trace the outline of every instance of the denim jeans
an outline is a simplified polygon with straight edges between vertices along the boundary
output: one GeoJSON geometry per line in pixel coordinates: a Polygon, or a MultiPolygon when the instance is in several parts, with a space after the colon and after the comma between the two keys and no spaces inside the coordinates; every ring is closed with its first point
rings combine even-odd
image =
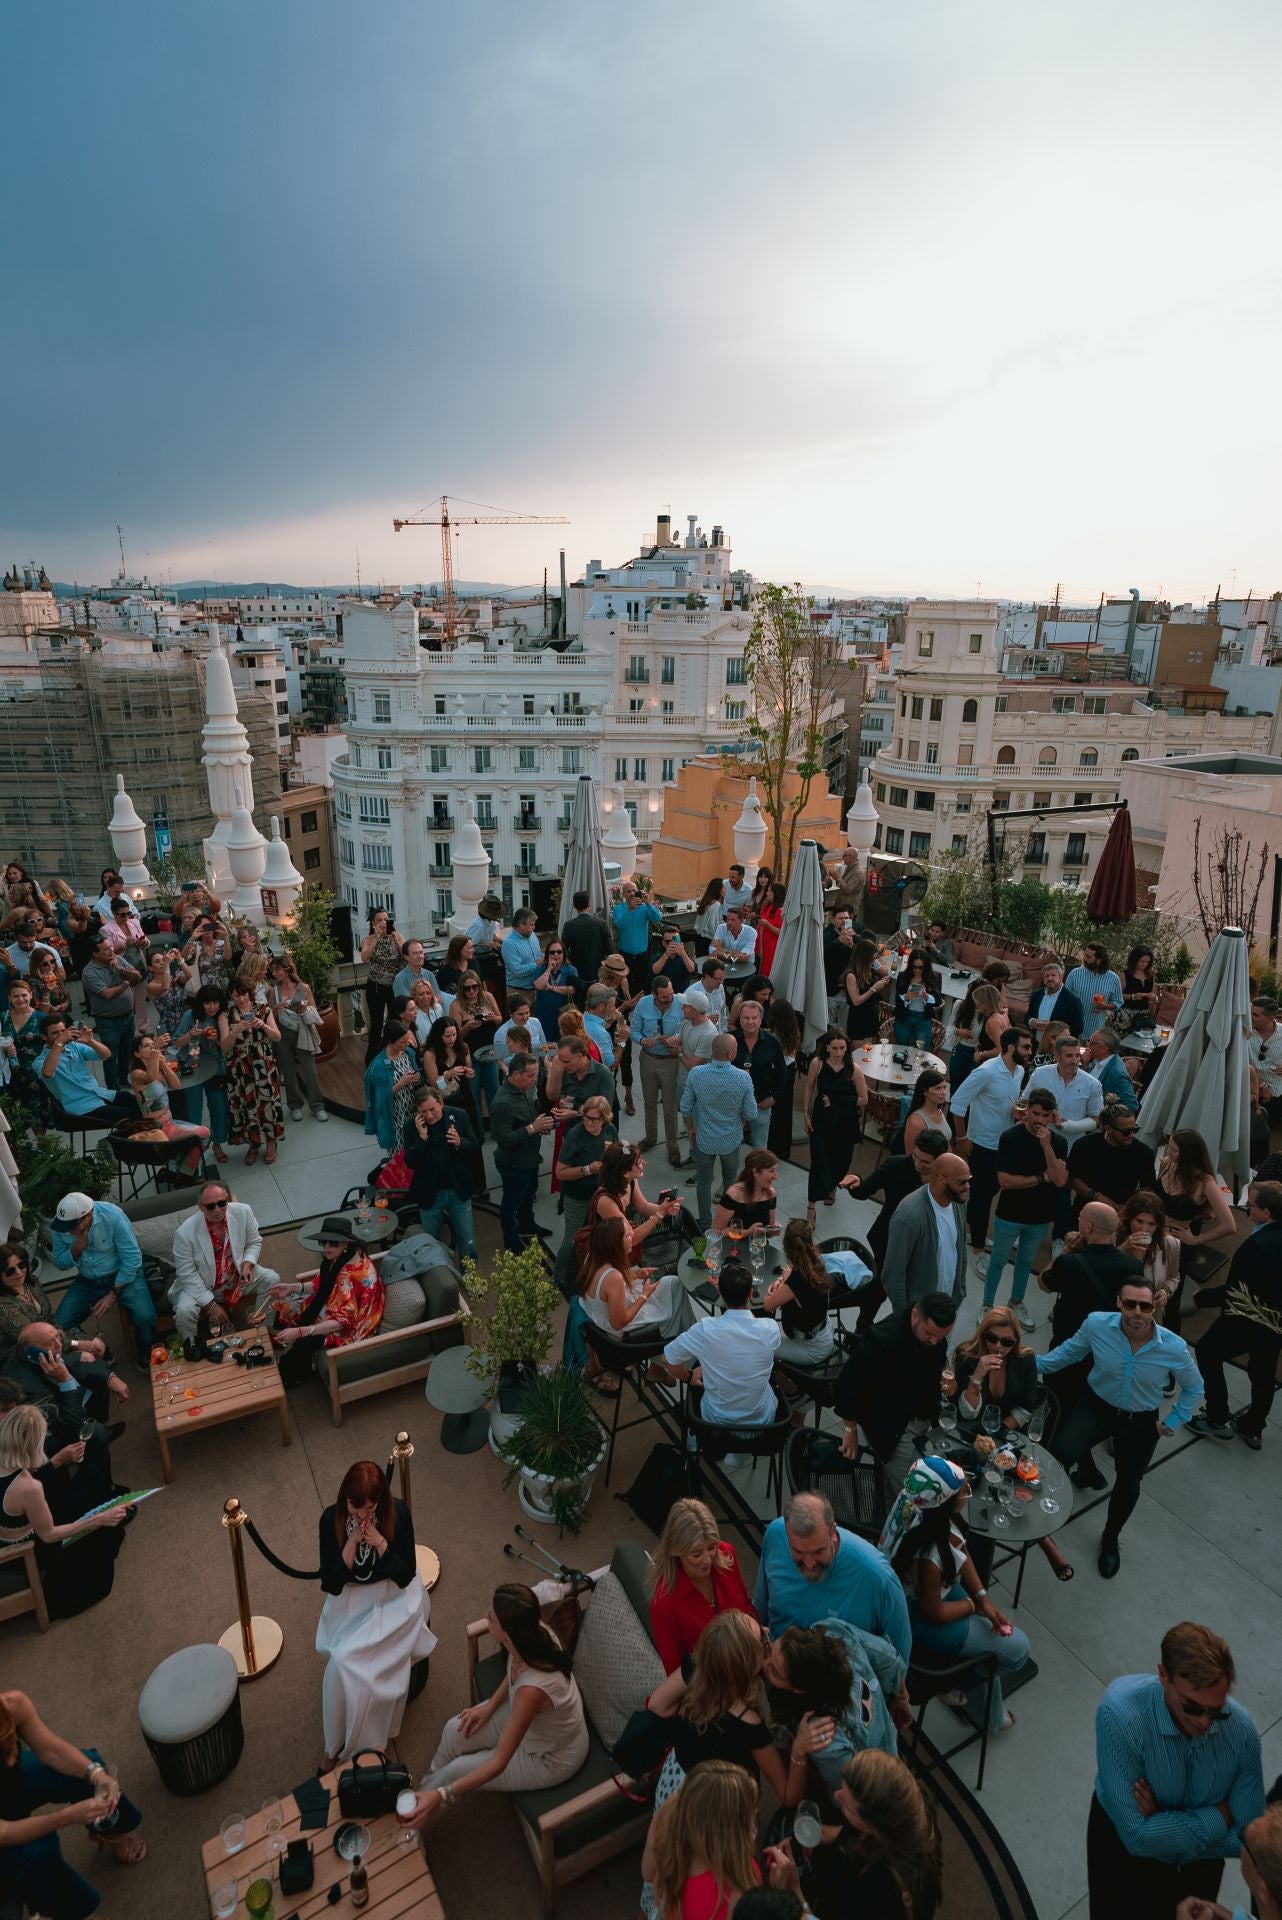
{"type": "Polygon", "coordinates": [[[539,1167],[515,1167],[498,1165],[501,1180],[500,1223],[505,1248],[520,1252],[524,1244],[522,1236],[531,1237],[534,1232],[533,1206],[539,1175],[539,1167]]]}
{"type": "Polygon", "coordinates": [[[931,1015],[925,1011],[906,1015],[896,1015],[893,1026],[894,1040],[897,1045],[914,1047],[925,1050],[929,1048],[932,1028],[931,1015]]]}
{"type": "Polygon", "coordinates": [[[156,1320],[155,1310],[144,1277],[140,1274],[120,1285],[115,1276],[93,1277],[74,1275],[52,1318],[61,1329],[86,1324],[91,1307],[114,1290],[127,1317],[133,1327],[138,1345],[137,1359],[145,1369],[149,1352],[155,1338],[156,1320]]]}
{"type": "MultiPolygon", "coordinates": [[[[1004,1710],[1001,1687],[1001,1673],[1014,1673],[1027,1663],[1031,1650],[1027,1635],[1015,1626],[1008,1637],[995,1632],[985,1616],[978,1615],[939,1624],[926,1621],[915,1606],[909,1606],[914,1642],[937,1652],[961,1657],[984,1654],[996,1656],[998,1671],[993,1683],[989,1727],[991,1731],[1001,1726],[1004,1710]]],[[[974,1705],[978,1708],[985,1682],[978,1679],[967,1692],[974,1694],[974,1705]]],[[[955,1584],[944,1598],[954,1600],[964,1597],[962,1586],[955,1584]]]]}
{"type": "MultiPolygon", "coordinates": [[[[54,1832],[32,1841],[3,1849],[4,1876],[15,1883],[27,1908],[55,1920],[85,1920],[101,1906],[101,1896],[62,1856],[58,1833],[54,1832]]],[[[19,1757],[19,1803],[10,1817],[23,1818],[45,1806],[79,1802],[91,1796],[91,1783],[82,1775],[72,1777],[41,1763],[34,1754],[24,1750],[19,1757]]],[[[122,1836],[138,1828],[142,1815],[130,1800],[121,1796],[110,1832],[114,1836],[122,1836]]],[[[102,1763],[97,1750],[87,1749],[85,1757],[102,1763]]]]}
{"type": "Polygon", "coordinates": [[[1034,1260],[1047,1231],[1045,1223],[1024,1224],[1003,1219],[999,1214],[992,1222],[992,1248],[985,1275],[983,1303],[985,1310],[993,1306],[1004,1267],[1011,1250],[1015,1249],[1015,1267],[1010,1299],[1011,1306],[1023,1302],[1034,1260]]]}
{"type": "Polygon", "coordinates": [[[455,1258],[461,1264],[466,1257],[478,1262],[474,1233],[472,1201],[446,1189],[440,1191],[430,1205],[420,1208],[420,1222],[426,1232],[439,1240],[443,1221],[448,1220],[452,1229],[455,1258]]]}
{"type": "Polygon", "coordinates": [[[752,1148],[767,1147],[773,1109],[767,1108],[759,1112],[748,1124],[749,1143],[752,1148]]]}

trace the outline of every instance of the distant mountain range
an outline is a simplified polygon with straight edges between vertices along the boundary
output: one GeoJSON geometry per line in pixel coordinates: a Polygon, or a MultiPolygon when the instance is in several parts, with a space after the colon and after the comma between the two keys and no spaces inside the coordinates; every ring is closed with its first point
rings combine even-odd
{"type": "MultiPolygon", "coordinates": [[[[208,595],[219,598],[308,597],[335,598],[356,596],[358,590],[355,583],[319,587],[275,582],[231,582],[211,580],[180,581],[165,589],[187,598],[208,595]]],[[[472,581],[455,581],[455,593],[460,596],[526,597],[541,592],[541,586],[472,581]]],[[[60,598],[78,598],[109,588],[55,581],[52,589],[60,598]]],[[[376,589],[367,581],[360,590],[365,598],[372,598],[376,589]]],[[[400,582],[409,591],[417,590],[418,583],[400,582]]],[[[429,592],[441,583],[425,582],[422,587],[429,592]]]]}

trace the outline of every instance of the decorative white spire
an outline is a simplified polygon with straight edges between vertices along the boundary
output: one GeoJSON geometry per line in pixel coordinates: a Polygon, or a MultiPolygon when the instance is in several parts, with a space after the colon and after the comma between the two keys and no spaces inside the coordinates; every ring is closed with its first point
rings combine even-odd
{"type": "Polygon", "coordinates": [[[266,846],[265,861],[261,877],[262,892],[274,896],[274,908],[264,903],[267,918],[276,924],[292,919],[296,897],[304,884],[303,877],[293,865],[289,850],[281,836],[280,822],[278,816],[272,816],[270,822],[271,836],[266,846]]]}
{"type": "Polygon", "coordinates": [[[124,776],[117,774],[116,779],[116,797],[108,828],[117,866],[132,899],[150,899],[154,893],[154,884],[146,863],[146,828],[125,788],[124,776]]]}
{"type": "Polygon", "coordinates": [[[452,861],[452,881],[455,911],[449,923],[452,933],[465,932],[475,918],[480,901],[489,889],[490,864],[475,817],[474,803],[469,795],[462,799],[462,819],[453,848],[452,861]]]}
{"type": "MultiPolygon", "coordinates": [[[[212,890],[222,898],[234,880],[228,849],[233,814],[238,803],[238,793],[252,795],[252,762],[246,730],[239,720],[229,658],[222,648],[215,646],[207,656],[205,688],[206,721],[202,733],[202,763],[206,771],[214,829],[203,844],[212,890]]],[[[257,906],[257,917],[261,919],[261,903],[257,906]]]]}
{"type": "Polygon", "coordinates": [[[267,844],[255,826],[238,786],[225,844],[231,875],[236,884],[229,904],[236,916],[261,925],[265,919],[260,887],[267,856],[267,844]]]}

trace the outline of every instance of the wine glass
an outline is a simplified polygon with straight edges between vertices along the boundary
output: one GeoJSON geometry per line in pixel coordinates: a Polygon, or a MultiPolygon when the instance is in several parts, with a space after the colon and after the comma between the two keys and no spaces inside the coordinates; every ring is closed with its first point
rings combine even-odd
{"type": "Polygon", "coordinates": [[[987,1513],[988,1523],[997,1530],[1005,1530],[1009,1525],[1009,1519],[1002,1509],[1001,1500],[1004,1478],[1002,1470],[989,1465],[985,1470],[984,1478],[989,1490],[987,1513]]]}
{"type": "Polygon", "coordinates": [[[235,1813],[226,1817],[221,1825],[220,1832],[226,1853],[230,1856],[239,1852],[245,1844],[246,1832],[246,1816],[241,1813],[235,1813]]]}
{"type": "Polygon", "coordinates": [[[809,1801],[803,1801],[798,1804],[794,1818],[793,1837],[800,1846],[808,1850],[815,1848],[822,1842],[822,1827],[817,1804],[809,1801]]]}
{"type": "Polygon", "coordinates": [[[981,1420],[981,1425],[984,1432],[995,1441],[999,1437],[1002,1423],[1002,1414],[999,1406],[990,1404],[984,1408],[981,1420]]]}
{"type": "Polygon", "coordinates": [[[944,1396],[941,1400],[938,1422],[940,1429],[946,1434],[952,1436],[958,1432],[958,1416],[955,1402],[950,1398],[944,1396]]]}
{"type": "Polygon", "coordinates": [[[266,1842],[266,1851],[269,1858],[275,1859],[284,1852],[287,1844],[282,1831],[284,1820],[284,1810],[279,1798],[273,1796],[265,1799],[260,1810],[266,1842]]]}
{"type": "Polygon", "coordinates": [[[1060,1504],[1053,1494],[1049,1486],[1038,1502],[1040,1509],[1049,1515],[1054,1515],[1060,1511],[1060,1504]]]}
{"type": "Polygon", "coordinates": [[[1030,1415],[1026,1430],[1028,1440],[1034,1446],[1039,1445],[1045,1432],[1046,1420],[1046,1409],[1042,1407],[1035,1407],[1030,1415]]]}

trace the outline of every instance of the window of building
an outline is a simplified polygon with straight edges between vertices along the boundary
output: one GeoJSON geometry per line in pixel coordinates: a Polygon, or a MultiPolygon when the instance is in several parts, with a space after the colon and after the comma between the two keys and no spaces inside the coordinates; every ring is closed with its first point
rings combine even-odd
{"type": "Polygon", "coordinates": [[[576,747],[562,747],[560,772],[564,775],[578,775],[583,771],[582,760],[582,748],[576,747]]]}
{"type": "Polygon", "coordinates": [[[629,699],[628,708],[629,713],[635,714],[639,714],[643,712],[645,708],[645,701],[643,697],[635,697],[629,699]]]}
{"type": "Polygon", "coordinates": [[[1073,805],[1086,805],[1090,804],[1095,800],[1096,796],[1088,792],[1083,792],[1079,791],[1074,793],[1073,800],[1073,805]]]}
{"type": "Polygon", "coordinates": [[[675,669],[676,661],[674,656],[660,656],[660,685],[674,685],[676,677],[675,669]]]}
{"type": "Polygon", "coordinates": [[[311,872],[319,870],[322,864],[320,849],[310,848],[304,850],[304,872],[311,872]]]}
{"type": "Polygon", "coordinates": [[[616,783],[627,781],[627,757],[618,756],[615,761],[614,779],[616,783]]]}
{"type": "Polygon", "coordinates": [[[523,701],[522,712],[524,717],[534,717],[535,711],[534,697],[531,695],[523,695],[523,701]]]}
{"type": "Polygon", "coordinates": [[[742,701],[736,701],[726,700],[724,704],[724,717],[727,722],[742,722],[746,716],[746,703],[742,701]]]}
{"type": "Polygon", "coordinates": [[[1046,837],[1044,832],[1035,832],[1028,836],[1025,854],[1025,864],[1030,866],[1044,864],[1045,858],[1045,843],[1046,837]]]}
{"type": "Polygon", "coordinates": [[[1039,749],[1038,760],[1038,765],[1052,767],[1057,764],[1057,750],[1050,745],[1039,749]]]}
{"type": "Polygon", "coordinates": [[[284,678],[276,678],[273,683],[275,693],[286,693],[286,682],[284,678]]]}
{"type": "Polygon", "coordinates": [[[995,696],[994,703],[994,711],[998,714],[1003,714],[1007,711],[1008,705],[1008,696],[1003,694],[995,696]]]}
{"type": "Polygon", "coordinates": [[[1051,710],[1054,714],[1076,713],[1077,709],[1077,697],[1073,695],[1052,695],[1051,710]]]}
{"type": "Polygon", "coordinates": [[[661,780],[664,784],[671,783],[675,780],[675,758],[662,758],[661,765],[661,780]]]}
{"type": "Polygon", "coordinates": [[[969,814],[971,811],[971,800],[967,797],[960,797],[954,802],[956,814],[969,814]]]}
{"type": "Polygon", "coordinates": [[[967,699],[963,704],[961,719],[963,724],[973,724],[977,722],[978,714],[978,702],[973,699],[967,699]]]}
{"type": "Polygon", "coordinates": [[[878,801],[885,802],[886,798],[886,787],[884,782],[876,782],[875,796],[878,801]]]}
{"type": "Polygon", "coordinates": [[[934,631],[918,631],[916,636],[918,656],[927,657],[933,656],[934,646],[934,631]]]}
{"type": "Polygon", "coordinates": [[[336,810],[339,820],[351,820],[351,801],[350,794],[343,790],[339,790],[336,795],[336,810]]]}
{"type": "Polygon", "coordinates": [[[1049,791],[1044,791],[1040,792],[1034,792],[1032,802],[1033,807],[1048,807],[1051,803],[1051,795],[1049,791]]]}
{"type": "Polygon", "coordinates": [[[913,696],[911,702],[911,708],[910,717],[914,720],[920,720],[923,716],[924,707],[923,702],[923,698],[919,696],[913,696]]]}
{"type": "Polygon", "coordinates": [[[951,841],[951,850],[954,854],[965,855],[968,844],[967,836],[963,833],[953,833],[951,841]]]}
{"type": "Polygon", "coordinates": [[[389,770],[393,767],[394,761],[393,748],[380,746],[377,749],[377,767],[382,770],[389,770]]]}
{"type": "Polygon", "coordinates": [[[917,790],[914,794],[913,805],[915,811],[933,811],[935,804],[935,793],[931,790],[917,790]]]}
{"type": "Polygon", "coordinates": [[[922,858],[929,854],[931,846],[931,835],[927,832],[912,832],[909,837],[908,851],[911,858],[922,858]]]}
{"type": "Polygon", "coordinates": [[[349,866],[354,865],[355,858],[353,841],[349,838],[340,835],[339,842],[339,855],[341,863],[349,866]]]}
{"type": "Polygon", "coordinates": [[[907,717],[907,695],[901,695],[900,700],[900,718],[907,717]]]}
{"type": "Polygon", "coordinates": [[[361,865],[363,870],[373,872],[393,872],[392,848],[386,845],[361,842],[361,865]]]}
{"type": "Polygon", "coordinates": [[[884,715],[864,715],[861,724],[861,730],[871,733],[884,731],[884,715]]]}
{"type": "Polygon", "coordinates": [[[301,815],[300,824],[300,830],[305,834],[315,833],[318,829],[318,816],[316,810],[307,810],[301,815]]]}
{"type": "Polygon", "coordinates": [[[930,701],[929,717],[931,721],[941,721],[943,717],[943,698],[934,696],[930,701]]]}
{"type": "Polygon", "coordinates": [[[1078,762],[1079,768],[1096,768],[1099,763],[1099,756],[1096,749],[1085,749],[1080,753],[1078,762]]]}
{"type": "Polygon", "coordinates": [[[276,711],[278,716],[287,716],[289,711],[288,701],[278,701],[276,704],[276,711]]]}
{"type": "Polygon", "coordinates": [[[438,918],[447,919],[453,915],[454,907],[452,888],[437,888],[436,893],[436,905],[438,918]]]}
{"type": "Polygon", "coordinates": [[[982,652],[983,638],[982,634],[973,633],[968,636],[968,652],[972,655],[977,655],[982,652]]]}
{"type": "Polygon", "coordinates": [[[1083,701],[1083,713],[1087,715],[1099,716],[1107,714],[1107,696],[1084,696],[1083,701]]]}
{"type": "Polygon", "coordinates": [[[730,686],[745,686],[747,682],[746,661],[743,656],[733,656],[727,658],[725,664],[725,685],[730,686]]]}
{"type": "Polygon", "coordinates": [[[432,865],[439,869],[448,869],[452,864],[452,843],[448,841],[437,841],[433,843],[432,858],[432,865]]]}
{"type": "Polygon", "coordinates": [[[1065,871],[1059,884],[1066,890],[1078,890],[1080,885],[1080,875],[1074,871],[1065,871]]]}
{"type": "Polygon", "coordinates": [[[1064,858],[1064,865],[1080,866],[1084,863],[1086,855],[1086,836],[1082,833],[1070,833],[1067,837],[1064,858]]]}
{"type": "Polygon", "coordinates": [[[650,677],[648,666],[644,656],[632,655],[629,659],[625,677],[628,682],[639,684],[648,682],[650,677]]]}
{"type": "Polygon", "coordinates": [[[518,771],[538,771],[538,756],[537,749],[531,746],[519,746],[518,751],[518,771]]]}
{"type": "Polygon", "coordinates": [[[536,843],[529,841],[520,843],[518,851],[518,871],[525,873],[532,873],[538,870],[538,849],[536,843]]]}
{"type": "Polygon", "coordinates": [[[920,738],[910,738],[908,745],[908,760],[915,762],[920,758],[920,738]]]}
{"type": "Polygon", "coordinates": [[[1202,664],[1203,660],[1203,649],[1189,649],[1186,656],[1188,664],[1202,664]]]}
{"type": "Polygon", "coordinates": [[[445,747],[431,746],[429,750],[429,771],[438,774],[450,771],[449,749],[445,747]]]}
{"type": "Polygon", "coordinates": [[[476,795],[476,817],[478,826],[486,830],[495,830],[497,823],[493,803],[493,795],[488,793],[476,795]]]}
{"type": "Polygon", "coordinates": [[[1129,762],[1138,760],[1139,756],[1138,750],[1132,748],[1128,748],[1122,751],[1121,758],[1122,762],[1129,762]]]}
{"type": "Polygon", "coordinates": [[[437,694],[434,698],[434,712],[437,717],[445,717],[446,713],[446,700],[444,695],[437,694]]]}
{"type": "Polygon", "coordinates": [[[992,798],[992,810],[1001,810],[1008,809],[1010,805],[1010,791],[994,791],[992,798]]]}
{"type": "Polygon", "coordinates": [[[646,758],[635,758],[633,764],[633,781],[639,783],[645,783],[648,779],[647,762],[646,758]]]}
{"type": "Polygon", "coordinates": [[[959,744],[957,749],[958,757],[958,764],[962,766],[970,766],[973,762],[973,745],[968,742],[959,744]]]}
{"type": "Polygon", "coordinates": [[[388,797],[384,795],[374,796],[363,794],[359,796],[359,817],[363,823],[387,824],[390,820],[390,802],[388,797]]]}
{"type": "Polygon", "coordinates": [[[927,742],[925,757],[927,765],[937,765],[939,762],[939,748],[937,743],[931,742],[927,742]]]}
{"type": "Polygon", "coordinates": [[[675,712],[675,702],[671,699],[662,699],[660,707],[661,714],[666,715],[673,715],[675,712]]]}
{"type": "Polygon", "coordinates": [[[433,794],[432,798],[433,818],[433,825],[439,829],[449,829],[453,824],[450,813],[448,796],[444,794],[433,794]]]}
{"type": "Polygon", "coordinates": [[[492,772],[492,751],[489,745],[476,744],[473,749],[473,771],[479,774],[492,772]]]}
{"type": "Polygon", "coordinates": [[[342,890],[343,899],[353,908],[359,908],[359,890],[353,883],[344,883],[342,890]]]}
{"type": "Polygon", "coordinates": [[[902,787],[890,786],[888,798],[890,806],[906,808],[908,804],[908,790],[902,787]]]}
{"type": "Polygon", "coordinates": [[[358,768],[362,765],[360,745],[353,743],[349,749],[351,765],[358,768]]]}
{"type": "Polygon", "coordinates": [[[888,828],[885,833],[885,849],[888,854],[902,854],[904,842],[904,834],[901,828],[888,828]]]}
{"type": "Polygon", "coordinates": [[[1013,746],[1005,745],[998,749],[996,757],[996,764],[1006,766],[1015,764],[1016,758],[1016,751],[1013,746]]]}
{"type": "Polygon", "coordinates": [[[391,716],[391,696],[389,691],[375,691],[372,696],[372,721],[377,724],[390,724],[391,716]]]}

